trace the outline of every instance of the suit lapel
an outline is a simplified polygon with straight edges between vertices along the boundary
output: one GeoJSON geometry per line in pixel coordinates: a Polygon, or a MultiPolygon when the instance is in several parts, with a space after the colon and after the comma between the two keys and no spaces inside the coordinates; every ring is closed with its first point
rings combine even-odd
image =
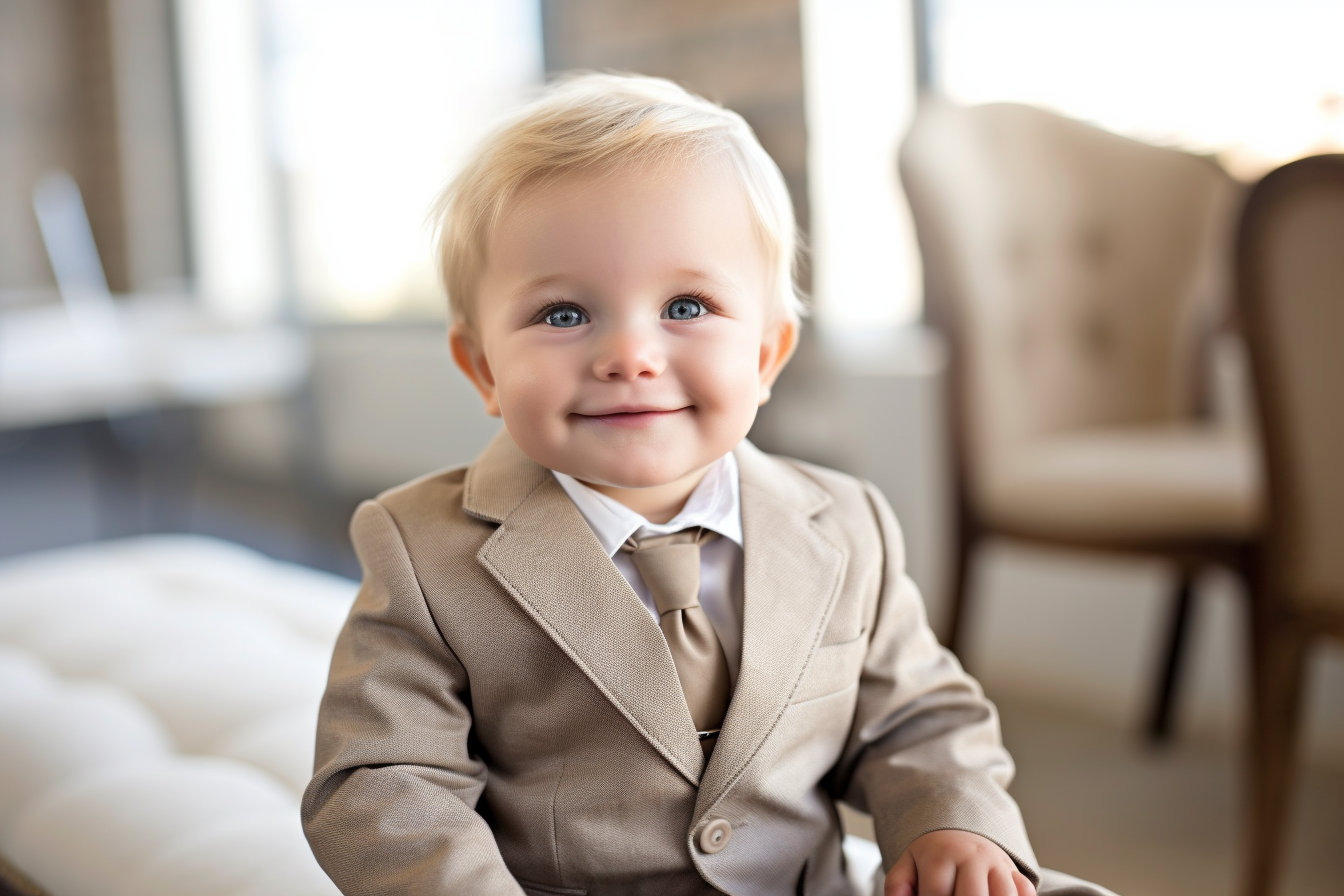
{"type": "Polygon", "coordinates": [[[550,473],[526,457],[502,432],[467,473],[463,507],[470,514],[500,523],[498,531],[479,549],[478,559],[508,593],[648,741],[692,783],[700,783],[704,761],[673,663],[660,630],[605,552],[580,513],[550,473]]]}
{"type": "Polygon", "coordinates": [[[829,495],[794,469],[768,457],[745,441],[735,452],[739,464],[744,542],[744,608],[742,665],[723,729],[702,781],[696,808],[697,817],[709,810],[732,783],[736,781],[784,713],[833,608],[847,559],[844,551],[822,535],[811,518],[830,501],[829,495]]]}

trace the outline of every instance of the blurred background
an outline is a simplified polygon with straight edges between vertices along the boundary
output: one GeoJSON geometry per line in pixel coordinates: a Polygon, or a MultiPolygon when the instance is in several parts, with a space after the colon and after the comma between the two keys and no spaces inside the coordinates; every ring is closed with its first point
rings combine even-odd
{"type": "MultiPolygon", "coordinates": [[[[921,239],[897,169],[898,147],[920,108],[1012,102],[1203,160],[1226,173],[1230,197],[1276,166],[1306,154],[1344,151],[1344,5],[1316,0],[1096,0],[730,0],[0,0],[0,557],[144,533],[189,532],[229,539],[281,559],[358,577],[344,526],[358,500],[426,471],[469,461],[497,428],[450,360],[425,215],[431,201],[490,120],[558,71],[607,68],[667,76],[742,113],[785,173],[811,253],[805,281],[814,301],[801,349],[752,433],[761,447],[843,469],[876,481],[895,505],[935,628],[947,632],[960,495],[949,344],[926,292],[921,239]]],[[[1234,892],[1249,620],[1239,577],[1212,565],[1194,575],[1186,654],[1165,739],[1140,734],[1167,641],[1174,570],[1169,558],[988,537],[966,579],[974,600],[957,651],[999,704],[1020,771],[1017,789],[1042,861],[1131,895],[1234,892]]],[[[1278,892],[1339,893],[1331,861],[1344,834],[1344,655],[1337,646],[1312,653],[1303,715],[1302,762],[1278,892]]],[[[1204,418],[1244,432],[1252,418],[1244,358],[1216,277],[1208,307],[1220,349],[1197,355],[1204,418]]],[[[1214,237],[1229,254],[1235,208],[1214,237]]]]}

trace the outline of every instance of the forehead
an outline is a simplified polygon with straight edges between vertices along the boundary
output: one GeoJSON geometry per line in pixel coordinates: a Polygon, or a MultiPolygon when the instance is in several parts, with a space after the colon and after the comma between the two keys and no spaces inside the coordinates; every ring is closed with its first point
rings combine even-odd
{"type": "Polygon", "coordinates": [[[621,276],[658,274],[682,268],[699,270],[732,280],[755,279],[765,273],[764,252],[745,189],[726,159],[712,158],[696,161],[628,166],[611,171],[587,171],[565,174],[524,189],[507,205],[488,241],[485,256],[486,273],[536,276],[577,274],[621,276]]]}

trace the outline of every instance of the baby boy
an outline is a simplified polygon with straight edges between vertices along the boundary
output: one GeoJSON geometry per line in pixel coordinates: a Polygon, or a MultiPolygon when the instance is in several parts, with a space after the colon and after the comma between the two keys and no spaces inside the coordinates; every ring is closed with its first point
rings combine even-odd
{"type": "Polygon", "coordinates": [[[454,358],[504,430],[472,465],[421,478],[362,504],[351,525],[365,580],[336,648],[319,726],[315,775],[302,803],[306,833],[322,866],[346,894],[849,894],[836,800],[872,813],[890,896],[1030,896],[1040,878],[1017,808],[1004,789],[1012,773],[992,706],[928,630],[919,594],[904,573],[901,535],[887,503],[872,487],[836,472],[761,454],[744,437],[796,343],[799,303],[794,287],[795,225],[783,178],[740,117],[660,79],[591,74],[562,81],[496,129],[436,207],[454,358]]]}

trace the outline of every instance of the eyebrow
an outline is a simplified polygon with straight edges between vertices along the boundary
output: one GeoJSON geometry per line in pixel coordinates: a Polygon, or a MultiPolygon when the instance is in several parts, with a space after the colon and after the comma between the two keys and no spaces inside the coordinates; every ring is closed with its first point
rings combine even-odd
{"type": "Polygon", "coordinates": [[[540,288],[568,282],[568,278],[561,275],[545,275],[527,282],[516,289],[513,294],[516,297],[525,295],[534,291],[540,288]]]}
{"type": "Polygon", "coordinates": [[[732,281],[700,269],[692,268],[682,268],[673,272],[676,276],[688,279],[704,280],[721,287],[731,287],[737,285],[732,281]]]}
{"type": "MultiPolygon", "coordinates": [[[[736,285],[734,281],[698,268],[679,268],[670,272],[671,278],[679,280],[694,280],[705,281],[720,288],[731,288],[736,285]]],[[[533,279],[527,282],[514,291],[514,296],[523,296],[541,288],[558,285],[563,285],[572,282],[572,278],[563,274],[548,274],[533,279]]]]}

